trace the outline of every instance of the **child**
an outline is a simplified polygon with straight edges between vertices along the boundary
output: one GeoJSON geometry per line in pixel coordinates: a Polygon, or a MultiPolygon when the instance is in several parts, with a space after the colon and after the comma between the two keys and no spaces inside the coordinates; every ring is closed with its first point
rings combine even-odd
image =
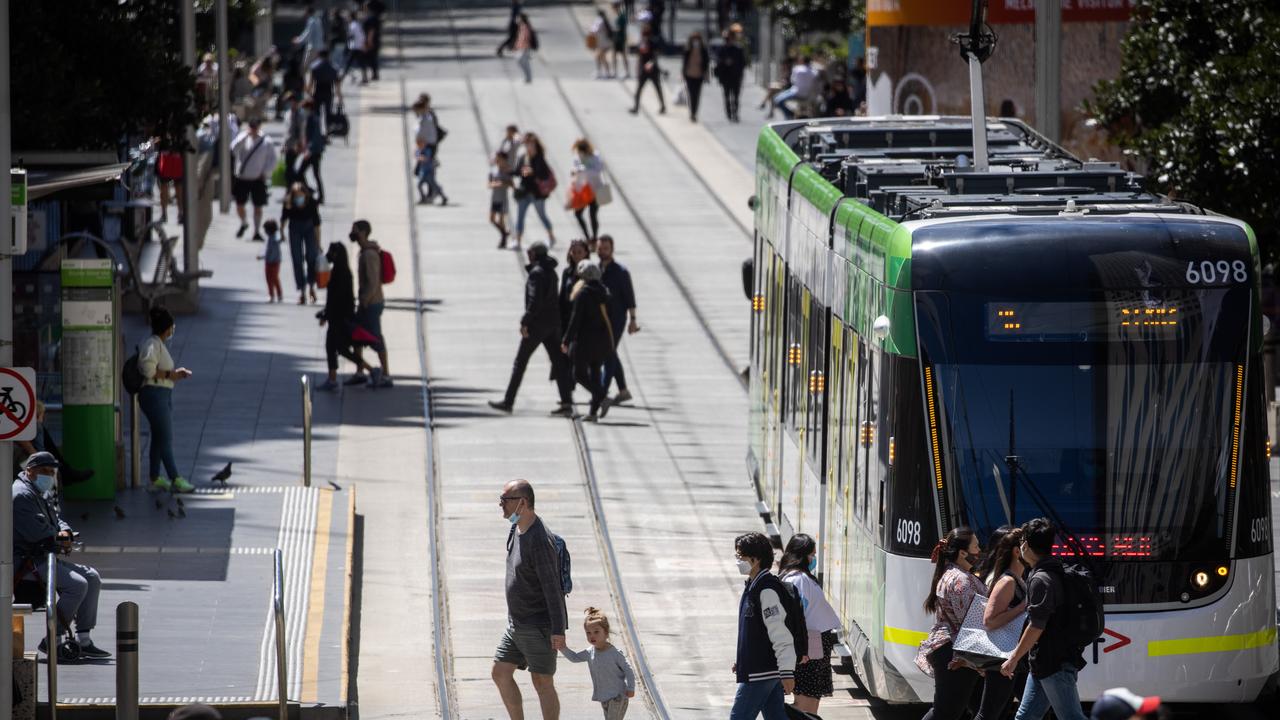
{"type": "Polygon", "coordinates": [[[279,233],[279,224],[274,220],[267,220],[263,225],[263,229],[266,234],[266,245],[264,254],[258,258],[264,260],[265,274],[269,297],[269,302],[282,302],[282,290],[279,275],[282,258],[281,245],[282,239],[279,233]]]}
{"type": "Polygon", "coordinates": [[[629,699],[635,696],[635,678],[633,670],[623,654],[608,642],[609,624],[607,617],[597,608],[587,607],[584,627],[590,647],[582,652],[575,652],[565,647],[559,651],[565,658],[574,663],[587,661],[593,685],[593,701],[601,702],[606,720],[622,720],[626,713],[629,699]]]}
{"type": "Polygon", "coordinates": [[[441,205],[447,205],[448,200],[435,178],[436,170],[439,166],[439,162],[435,155],[434,149],[428,146],[423,138],[419,137],[416,141],[415,162],[414,173],[417,178],[417,187],[420,196],[418,204],[430,204],[437,195],[441,198],[441,205]]]}
{"type": "Polygon", "coordinates": [[[489,216],[490,223],[496,227],[500,233],[499,249],[505,248],[509,234],[506,223],[508,211],[508,190],[512,184],[508,152],[499,150],[495,155],[489,174],[488,186],[491,190],[491,202],[489,216]]]}

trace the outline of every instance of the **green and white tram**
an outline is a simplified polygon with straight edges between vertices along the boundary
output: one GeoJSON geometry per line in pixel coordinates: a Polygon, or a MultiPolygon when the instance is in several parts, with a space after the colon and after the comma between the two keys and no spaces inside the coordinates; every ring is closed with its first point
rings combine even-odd
{"type": "Polygon", "coordinates": [[[986,129],[991,167],[982,173],[969,166],[973,143],[970,118],[892,117],[777,123],[762,130],[757,151],[749,473],[779,540],[804,531],[819,539],[819,568],[831,601],[843,619],[843,647],[864,686],[877,697],[899,702],[928,701],[933,687],[912,660],[933,619],[921,610],[932,572],[928,556],[939,535],[965,524],[985,538],[999,526],[1048,515],[1064,530],[1061,555],[1088,554],[1098,567],[1107,611],[1107,632],[1085,655],[1090,664],[1080,675],[1082,698],[1119,685],[1156,690],[1168,701],[1251,702],[1277,668],[1276,623],[1256,240],[1246,224],[1140,190],[1134,177],[1112,164],[1080,161],[1015,120],[990,121],[986,129]]]}

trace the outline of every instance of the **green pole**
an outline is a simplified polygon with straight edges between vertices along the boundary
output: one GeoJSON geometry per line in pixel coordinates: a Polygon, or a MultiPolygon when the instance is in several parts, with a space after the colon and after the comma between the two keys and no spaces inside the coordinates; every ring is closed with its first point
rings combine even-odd
{"type": "Polygon", "coordinates": [[[89,480],[64,487],[64,497],[77,500],[109,500],[114,498],[116,489],[115,406],[117,386],[113,297],[114,288],[111,261],[107,259],[64,259],[61,268],[62,292],[62,335],[61,348],[63,391],[63,452],[70,466],[93,470],[95,475],[89,480]]]}

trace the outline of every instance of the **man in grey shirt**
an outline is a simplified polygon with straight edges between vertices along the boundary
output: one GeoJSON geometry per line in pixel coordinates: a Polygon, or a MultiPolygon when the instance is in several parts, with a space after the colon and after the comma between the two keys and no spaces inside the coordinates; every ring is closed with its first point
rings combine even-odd
{"type": "Polygon", "coordinates": [[[544,720],[559,720],[559,702],[553,679],[556,667],[556,651],[564,648],[567,623],[559,559],[550,535],[535,510],[535,491],[526,480],[520,479],[506,483],[500,498],[501,513],[513,525],[508,539],[505,586],[509,623],[496,651],[492,676],[510,718],[523,718],[522,696],[513,675],[517,669],[528,669],[538,698],[544,720]]]}

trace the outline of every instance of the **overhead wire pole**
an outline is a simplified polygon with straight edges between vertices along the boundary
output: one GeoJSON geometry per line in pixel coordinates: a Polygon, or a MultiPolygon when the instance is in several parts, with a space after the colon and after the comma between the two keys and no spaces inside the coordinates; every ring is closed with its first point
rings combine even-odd
{"type": "Polygon", "coordinates": [[[230,101],[230,84],[228,34],[228,0],[216,0],[216,31],[218,74],[219,121],[218,125],[219,203],[220,213],[225,214],[229,211],[232,179],[232,170],[230,166],[230,145],[231,139],[229,129],[230,101]]]}
{"type": "MultiPolygon", "coordinates": [[[[0,235],[0,245],[6,252],[0,252],[0,367],[10,367],[13,360],[13,283],[12,278],[13,258],[6,253],[13,246],[11,214],[11,165],[10,58],[9,0],[0,0],[0,221],[5,229],[0,235]]],[[[12,720],[12,683],[1,680],[13,675],[12,618],[14,565],[13,560],[13,526],[12,503],[0,502],[0,720],[12,720]]],[[[11,441],[0,441],[0,468],[7,472],[13,464],[13,446],[11,441]]]]}
{"type": "MultiPolygon", "coordinates": [[[[196,136],[194,126],[189,126],[185,133],[185,148],[181,148],[184,156],[183,169],[181,210],[183,231],[183,270],[194,278],[199,269],[197,234],[199,225],[196,217],[198,175],[196,165],[198,156],[195,150],[196,136]]],[[[181,32],[182,62],[193,74],[191,80],[194,84],[194,73],[196,66],[195,14],[194,0],[178,0],[181,7],[181,32]]],[[[198,100],[196,106],[191,109],[195,112],[199,105],[198,100]]]]}

